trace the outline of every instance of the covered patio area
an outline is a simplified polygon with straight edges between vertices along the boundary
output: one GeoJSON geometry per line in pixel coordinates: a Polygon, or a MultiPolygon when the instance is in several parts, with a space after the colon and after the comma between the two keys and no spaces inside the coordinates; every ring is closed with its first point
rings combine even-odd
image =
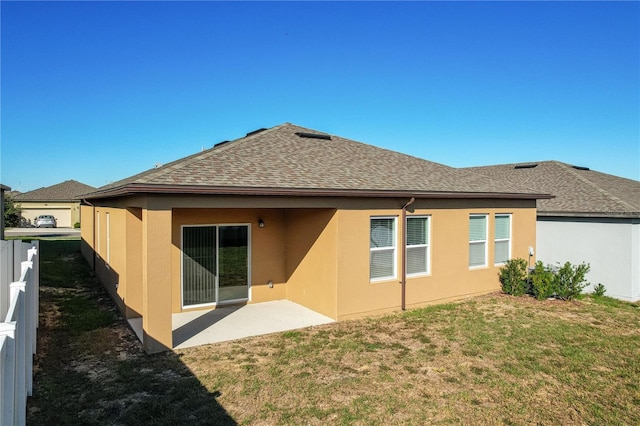
{"type": "MultiPolygon", "coordinates": [[[[179,349],[255,336],[325,324],[334,322],[334,320],[298,304],[287,300],[277,300],[268,302],[244,305],[237,305],[221,307],[211,310],[187,312],[172,315],[172,336],[174,349],[179,349]]],[[[138,337],[142,342],[142,318],[133,318],[128,321],[138,337]]]]}

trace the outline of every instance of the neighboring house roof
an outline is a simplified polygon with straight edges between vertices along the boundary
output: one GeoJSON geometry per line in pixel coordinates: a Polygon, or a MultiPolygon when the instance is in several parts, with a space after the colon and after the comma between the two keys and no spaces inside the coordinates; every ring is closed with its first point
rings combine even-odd
{"type": "Polygon", "coordinates": [[[286,123],[269,129],[261,129],[236,140],[217,144],[210,149],[102,187],[86,198],[102,198],[138,193],[246,194],[251,195],[363,196],[411,196],[422,197],[452,194],[458,197],[527,198],[531,199],[545,196],[521,188],[508,182],[494,180],[484,176],[336,136],[286,123]]]}
{"type": "Polygon", "coordinates": [[[31,202],[60,202],[79,201],[84,194],[95,191],[96,188],[79,182],[74,180],[68,180],[61,183],[54,185],[19,194],[14,197],[14,201],[31,202]]]}
{"type": "Polygon", "coordinates": [[[0,185],[0,190],[4,192],[5,191],[10,191],[11,189],[11,188],[5,185],[1,184],[0,185]]]}
{"type": "Polygon", "coordinates": [[[484,174],[489,177],[508,181],[528,187],[535,191],[551,193],[556,198],[539,200],[537,206],[539,216],[613,217],[640,218],[640,181],[619,177],[556,161],[544,161],[542,162],[522,163],[468,168],[464,169],[484,174]]]}

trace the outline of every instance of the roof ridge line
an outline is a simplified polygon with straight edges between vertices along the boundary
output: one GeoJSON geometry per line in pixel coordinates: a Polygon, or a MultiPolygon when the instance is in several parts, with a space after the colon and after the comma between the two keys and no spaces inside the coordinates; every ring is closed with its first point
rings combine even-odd
{"type": "Polygon", "coordinates": [[[228,149],[230,145],[244,142],[245,140],[252,139],[259,134],[263,134],[272,130],[283,125],[282,124],[264,130],[254,134],[248,135],[232,140],[221,146],[214,146],[203,151],[195,153],[177,160],[172,161],[168,165],[162,166],[157,169],[157,173],[150,173],[153,175],[153,179],[164,176],[166,174],[172,171],[179,170],[211,154],[214,149],[218,152],[228,149]]]}
{"type": "MultiPolygon", "coordinates": [[[[633,210],[635,207],[606,190],[590,180],[580,175],[574,167],[566,163],[556,161],[556,163],[568,170],[570,173],[583,182],[590,186],[594,188],[601,194],[606,196],[612,200],[624,206],[629,209],[633,210]]],[[[594,171],[596,173],[600,172],[594,171]]]]}
{"type": "Polygon", "coordinates": [[[192,154],[188,156],[171,162],[166,165],[161,165],[154,169],[150,169],[146,171],[141,172],[140,174],[150,173],[146,176],[143,179],[148,181],[154,178],[160,177],[172,171],[182,168],[182,165],[186,163],[189,164],[196,158],[201,156],[205,153],[209,151],[214,148],[209,148],[207,150],[192,154]],[[174,167],[180,164],[180,167],[174,167]]]}

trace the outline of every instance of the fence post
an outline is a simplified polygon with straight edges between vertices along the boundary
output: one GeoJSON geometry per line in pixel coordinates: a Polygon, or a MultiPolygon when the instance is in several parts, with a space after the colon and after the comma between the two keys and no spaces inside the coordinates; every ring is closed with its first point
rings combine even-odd
{"type": "Polygon", "coordinates": [[[9,297],[9,284],[14,281],[13,274],[13,241],[0,241],[0,315],[2,321],[9,309],[10,298],[9,297]]]}
{"type": "Polygon", "coordinates": [[[26,421],[26,397],[33,394],[33,356],[36,350],[37,331],[39,315],[39,272],[38,243],[30,245],[19,241],[0,241],[0,248],[0,330],[0,425],[24,425],[26,421]]]}
{"type": "MultiPolygon", "coordinates": [[[[15,335],[16,347],[15,401],[14,409],[15,411],[15,421],[18,425],[22,425],[26,423],[26,399],[27,395],[26,374],[26,367],[27,361],[26,356],[27,352],[26,350],[27,346],[25,340],[26,336],[25,332],[26,326],[25,322],[26,318],[25,311],[26,306],[25,299],[26,294],[25,289],[25,282],[15,282],[10,284],[10,289],[12,304],[15,302],[15,309],[13,317],[11,320],[16,321],[16,331],[15,335]]],[[[29,350],[29,359],[32,359],[31,354],[29,350]]]]}
{"type": "Polygon", "coordinates": [[[21,272],[21,263],[24,258],[22,257],[23,243],[21,240],[13,240],[13,257],[12,262],[13,274],[12,281],[19,281],[21,272]]]}
{"type": "Polygon", "coordinates": [[[0,399],[0,424],[5,425],[13,425],[17,423],[15,417],[15,398],[16,376],[16,321],[10,322],[0,322],[0,333],[5,339],[6,348],[3,348],[2,361],[0,365],[0,376],[1,374],[0,385],[1,392],[0,399]]]}
{"type": "Polygon", "coordinates": [[[34,332],[33,334],[32,349],[34,355],[36,354],[37,344],[37,331],[39,327],[39,285],[40,281],[39,254],[39,241],[32,241],[32,247],[29,251],[33,253],[33,255],[30,260],[32,261],[32,279],[33,283],[32,290],[32,298],[31,303],[33,308],[32,313],[35,326],[34,332]]]}
{"type": "Polygon", "coordinates": [[[5,399],[8,399],[7,393],[5,390],[8,386],[5,382],[7,378],[6,377],[5,371],[7,364],[7,360],[6,360],[8,353],[9,338],[4,334],[0,332],[0,424],[6,424],[4,417],[5,409],[6,404],[4,403],[5,399]]]}
{"type": "MultiPolygon", "coordinates": [[[[35,333],[35,326],[33,313],[34,307],[32,302],[34,294],[33,269],[33,261],[23,261],[21,265],[22,271],[21,278],[21,282],[24,286],[25,291],[24,298],[24,340],[25,348],[24,352],[25,362],[25,374],[26,396],[32,396],[33,365],[33,356],[34,352],[32,346],[35,333]]],[[[33,257],[31,254],[29,258],[33,257]]]]}

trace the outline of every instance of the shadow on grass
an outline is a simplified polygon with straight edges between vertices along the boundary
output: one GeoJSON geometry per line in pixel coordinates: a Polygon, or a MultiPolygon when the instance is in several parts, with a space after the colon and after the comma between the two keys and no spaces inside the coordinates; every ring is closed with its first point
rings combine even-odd
{"type": "Polygon", "coordinates": [[[34,379],[34,391],[28,402],[27,423],[32,424],[200,424],[235,425],[235,421],[217,401],[220,394],[217,390],[208,391],[174,352],[152,355],[146,354],[133,333],[128,327],[80,254],[80,241],[43,241],[40,246],[41,256],[40,320],[34,379]]]}

